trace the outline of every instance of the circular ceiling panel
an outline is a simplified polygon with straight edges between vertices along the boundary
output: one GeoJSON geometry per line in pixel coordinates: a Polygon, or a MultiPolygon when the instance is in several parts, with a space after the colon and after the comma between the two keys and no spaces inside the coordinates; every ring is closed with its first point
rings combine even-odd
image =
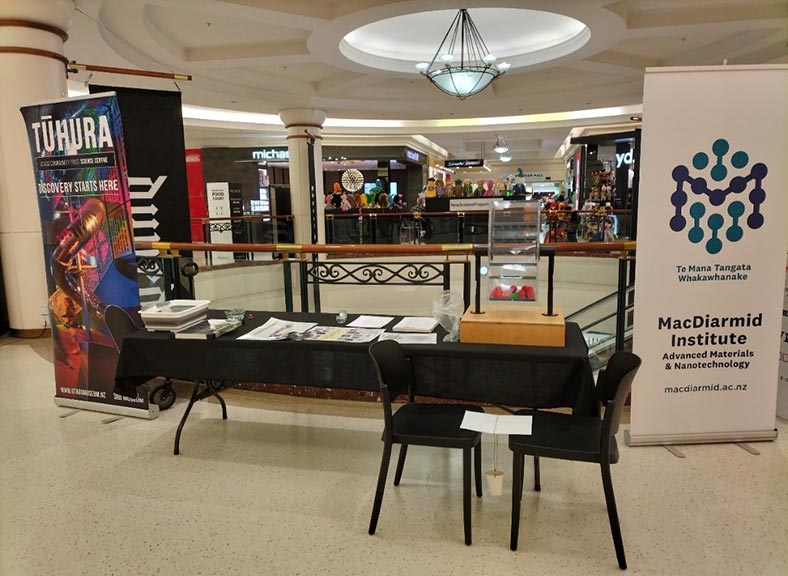
{"type": "MultiPolygon", "coordinates": [[[[476,8],[468,11],[491,53],[500,59],[504,58],[515,67],[531,66],[563,57],[583,47],[590,38],[590,29],[578,20],[561,14],[527,9],[476,8]]],[[[344,36],[340,44],[340,50],[345,57],[359,64],[389,71],[417,73],[414,65],[419,62],[430,62],[456,14],[457,10],[439,10],[402,15],[373,22],[357,28],[344,36]]]]}

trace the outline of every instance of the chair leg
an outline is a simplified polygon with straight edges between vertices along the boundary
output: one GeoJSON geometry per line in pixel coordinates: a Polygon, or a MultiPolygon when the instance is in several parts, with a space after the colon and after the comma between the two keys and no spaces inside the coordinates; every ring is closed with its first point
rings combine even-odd
{"type": "Polygon", "coordinates": [[[541,491],[540,474],[540,460],[538,456],[534,456],[534,491],[541,491]]]}
{"type": "Polygon", "coordinates": [[[471,528],[471,448],[463,448],[463,512],[465,540],[466,545],[471,545],[472,541],[471,528]]]}
{"type": "Polygon", "coordinates": [[[517,550],[519,534],[520,510],[523,489],[524,467],[524,455],[516,452],[513,452],[513,471],[514,475],[512,493],[512,509],[511,528],[510,549],[514,551],[517,550]]]}
{"type": "Polygon", "coordinates": [[[475,479],[476,491],[477,497],[483,497],[482,488],[482,462],[481,441],[475,446],[474,461],[475,475],[475,479]]]}
{"type": "Polygon", "coordinates": [[[369,527],[369,534],[372,535],[375,533],[383,498],[387,474],[389,466],[392,447],[391,442],[384,442],[384,447],[379,474],[372,514],[369,527]]]}
{"type": "Polygon", "coordinates": [[[609,462],[601,462],[601,471],[604,490],[607,506],[608,515],[617,558],[619,566],[622,570],[626,570],[627,566],[615,499],[612,481],[610,466],[609,462]]]}
{"type": "Polygon", "coordinates": [[[394,483],[395,486],[399,486],[403,470],[408,448],[408,444],[401,444],[395,476],[394,483]]]}

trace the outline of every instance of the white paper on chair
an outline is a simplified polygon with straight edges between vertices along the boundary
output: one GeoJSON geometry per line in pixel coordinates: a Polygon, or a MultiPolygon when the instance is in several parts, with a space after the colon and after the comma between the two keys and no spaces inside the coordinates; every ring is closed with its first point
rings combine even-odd
{"type": "Polygon", "coordinates": [[[460,426],[461,428],[485,433],[507,435],[511,434],[522,435],[531,435],[533,417],[529,415],[496,415],[472,411],[466,411],[462,422],[460,426]]]}

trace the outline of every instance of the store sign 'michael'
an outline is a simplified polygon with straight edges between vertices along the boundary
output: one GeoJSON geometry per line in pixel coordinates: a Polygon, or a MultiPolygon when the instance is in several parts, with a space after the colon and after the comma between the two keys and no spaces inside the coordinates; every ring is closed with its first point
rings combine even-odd
{"type": "Polygon", "coordinates": [[[267,149],[253,150],[251,154],[253,160],[289,160],[289,150],[286,148],[271,148],[267,149]]]}

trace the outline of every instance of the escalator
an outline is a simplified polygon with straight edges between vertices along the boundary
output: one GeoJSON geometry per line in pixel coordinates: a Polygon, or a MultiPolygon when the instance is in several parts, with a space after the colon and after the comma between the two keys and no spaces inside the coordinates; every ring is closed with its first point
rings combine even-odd
{"type": "MultiPolygon", "coordinates": [[[[567,316],[565,321],[579,324],[589,349],[589,358],[594,372],[605,367],[610,356],[615,352],[616,342],[616,323],[618,291],[615,291],[567,316]]],[[[632,318],[634,289],[634,285],[629,285],[626,289],[626,299],[628,303],[625,309],[624,349],[630,350],[631,346],[633,322],[632,318]]]]}

